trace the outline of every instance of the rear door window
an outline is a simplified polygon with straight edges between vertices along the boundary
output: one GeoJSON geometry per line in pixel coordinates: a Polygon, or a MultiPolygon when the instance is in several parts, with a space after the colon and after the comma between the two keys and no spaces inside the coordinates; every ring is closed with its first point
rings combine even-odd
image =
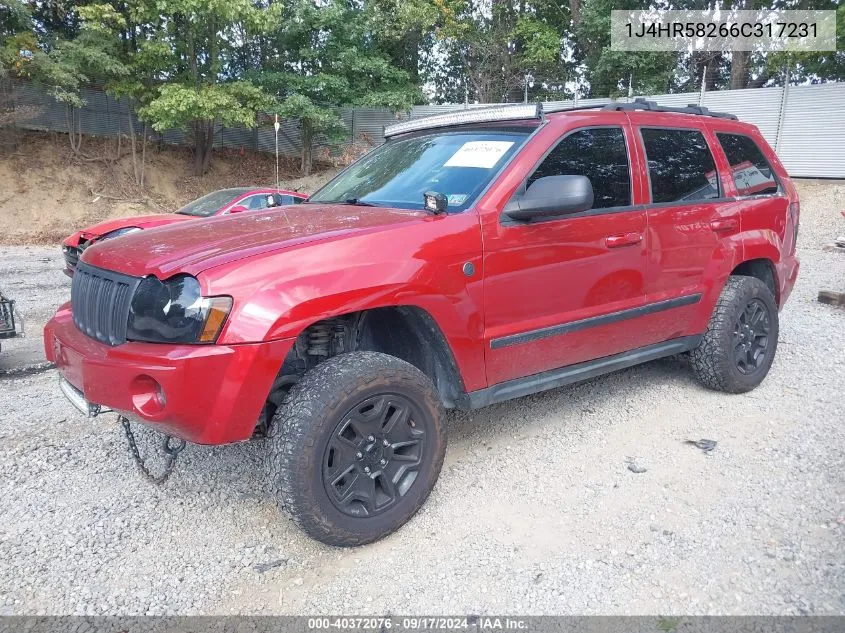
{"type": "Polygon", "coordinates": [[[731,174],[739,196],[759,195],[769,195],[777,193],[779,189],[772,168],[755,142],[749,137],[742,135],[723,133],[717,133],[716,135],[730,165],[731,174]]]}
{"type": "Polygon", "coordinates": [[[563,138],[542,162],[528,180],[528,185],[541,177],[561,175],[582,175],[589,178],[594,190],[594,209],[629,206],[631,202],[631,185],[629,159],[623,131],[619,126],[605,128],[589,128],[576,131],[563,138]]]}
{"type": "Polygon", "coordinates": [[[714,159],[703,134],[697,130],[650,128],[641,128],[641,132],[648,164],[652,203],[689,202],[719,198],[719,181],[714,159]]]}

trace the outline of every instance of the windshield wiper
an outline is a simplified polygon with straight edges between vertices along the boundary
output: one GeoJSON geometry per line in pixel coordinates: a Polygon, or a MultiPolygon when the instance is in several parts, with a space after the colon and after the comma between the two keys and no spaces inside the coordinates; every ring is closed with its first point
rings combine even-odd
{"type": "Polygon", "coordinates": [[[354,197],[346,199],[344,202],[337,204],[343,204],[353,206],[378,207],[382,205],[362,200],[354,197]]]}
{"type": "Polygon", "coordinates": [[[316,200],[307,200],[300,204],[329,205],[345,205],[352,206],[375,207],[383,207],[383,205],[362,200],[358,198],[353,197],[342,201],[316,200]]]}

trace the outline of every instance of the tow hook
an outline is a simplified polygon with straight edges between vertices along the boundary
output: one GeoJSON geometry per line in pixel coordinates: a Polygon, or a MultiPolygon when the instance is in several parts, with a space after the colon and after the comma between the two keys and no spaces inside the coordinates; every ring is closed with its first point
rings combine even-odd
{"type": "Polygon", "coordinates": [[[118,415],[118,419],[122,425],[128,442],[130,454],[139,470],[147,480],[156,485],[161,485],[168,479],[174,470],[176,459],[186,446],[186,440],[168,435],[164,436],[163,445],[163,450],[165,454],[165,466],[163,472],[158,475],[153,475],[145,461],[141,456],[129,421],[124,415],[118,415]]]}

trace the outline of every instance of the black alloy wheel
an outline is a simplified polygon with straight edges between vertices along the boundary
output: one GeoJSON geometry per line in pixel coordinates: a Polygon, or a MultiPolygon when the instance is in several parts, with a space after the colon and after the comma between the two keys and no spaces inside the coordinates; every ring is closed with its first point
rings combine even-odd
{"type": "Polygon", "coordinates": [[[353,546],[376,541],[404,525],[424,503],[437,480],[445,455],[446,443],[442,402],[430,378],[408,362],[382,353],[354,351],[331,357],[309,371],[291,388],[284,403],[276,410],[268,438],[267,463],[271,484],[278,501],[292,519],[312,537],[330,545],[353,546]]]}
{"type": "Polygon", "coordinates": [[[770,319],[768,306],[758,298],[751,300],[740,314],[734,329],[734,359],[740,372],[747,375],[758,371],[764,364],[769,343],[770,319]]]}
{"type": "Polygon", "coordinates": [[[326,448],[323,460],[323,483],[332,502],[342,513],[355,517],[372,517],[389,509],[410,490],[417,478],[427,439],[426,418],[409,399],[397,394],[381,394],[366,399],[351,409],[336,426],[326,448]]]}
{"type": "Polygon", "coordinates": [[[778,308],[772,288],[760,278],[742,275],[735,275],[728,278],[721,292],[706,329],[696,347],[690,351],[691,366],[697,378],[708,388],[729,393],[745,393],[757,387],[767,375],[773,363],[777,349],[779,328],[778,308]]]}

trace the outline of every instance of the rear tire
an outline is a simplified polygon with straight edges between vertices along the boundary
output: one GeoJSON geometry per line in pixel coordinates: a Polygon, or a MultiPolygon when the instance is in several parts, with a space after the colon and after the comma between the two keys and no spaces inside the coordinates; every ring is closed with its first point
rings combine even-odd
{"type": "Polygon", "coordinates": [[[302,529],[315,539],[335,546],[355,546],[375,541],[391,533],[407,522],[426,500],[439,474],[445,454],[446,436],[442,424],[442,406],[432,383],[422,372],[403,360],[377,352],[353,352],[332,357],[307,373],[290,391],[286,403],[277,410],[270,428],[268,463],[272,487],[279,502],[302,529]]]}
{"type": "Polygon", "coordinates": [[[730,276],[726,282],[707,328],[700,343],[690,354],[691,365],[698,380],[708,388],[729,393],[745,393],[757,387],[768,374],[776,352],[779,329],[778,312],[774,297],[766,284],[757,278],[744,276],[730,276]]]}

